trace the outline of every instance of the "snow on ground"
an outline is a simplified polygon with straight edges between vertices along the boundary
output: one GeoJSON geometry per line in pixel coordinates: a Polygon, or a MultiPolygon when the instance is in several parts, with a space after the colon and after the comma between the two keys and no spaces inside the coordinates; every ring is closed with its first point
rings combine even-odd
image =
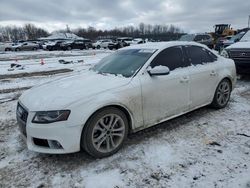
{"type": "MultiPolygon", "coordinates": [[[[229,105],[225,109],[217,110],[206,107],[148,129],[136,133],[129,136],[124,146],[117,154],[104,159],[94,160],[83,151],[78,153],[61,155],[40,154],[28,150],[18,130],[15,118],[16,99],[24,90],[0,94],[0,187],[70,187],[101,188],[146,187],[167,187],[186,188],[195,187],[209,188],[213,187],[224,188],[250,188],[250,182],[250,93],[250,78],[238,80],[237,87],[233,92],[229,105]]],[[[69,75],[75,72],[71,72],[50,76],[42,76],[0,80],[0,90],[8,88],[15,88],[21,86],[31,86],[69,75]]],[[[111,52],[102,52],[92,56],[81,56],[90,64],[111,52]]],[[[73,70],[77,71],[81,69],[76,68],[71,64],[73,70]]],[[[52,57],[57,61],[62,57],[52,57]]],[[[58,64],[50,59],[52,64],[58,64]]],[[[0,69],[3,69],[1,63],[0,69]]]]}
{"type": "MultiPolygon", "coordinates": [[[[15,55],[20,53],[16,52],[16,53],[11,52],[7,52],[3,55],[10,55],[14,57],[12,61],[7,58],[8,57],[0,58],[0,75],[7,74],[12,74],[36,72],[41,71],[56,70],[65,68],[74,69],[80,69],[91,63],[94,63],[98,61],[104,57],[113,52],[108,50],[104,51],[98,50],[97,51],[91,50],[88,50],[84,51],[73,51],[69,54],[68,50],[64,52],[58,51],[57,53],[53,52],[53,53],[49,52],[45,53],[47,51],[41,51],[43,56],[39,58],[31,59],[29,58],[34,56],[29,52],[22,52],[21,55],[15,55]],[[18,68],[12,71],[8,70],[12,67],[9,66],[14,63],[25,67],[24,68],[24,69],[19,70],[18,68]],[[63,64],[59,63],[59,60],[64,60],[68,62],[73,62],[68,64],[63,64]],[[40,65],[42,60],[43,60],[44,65],[40,65]],[[49,55],[49,57],[47,56],[45,55],[49,55]]],[[[0,57],[2,56],[1,54],[0,57]]]]}

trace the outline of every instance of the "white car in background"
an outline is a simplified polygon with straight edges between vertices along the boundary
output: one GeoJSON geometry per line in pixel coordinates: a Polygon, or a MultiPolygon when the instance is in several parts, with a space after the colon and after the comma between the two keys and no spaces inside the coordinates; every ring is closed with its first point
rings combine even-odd
{"type": "Polygon", "coordinates": [[[6,43],[0,43],[0,51],[11,51],[12,49],[12,47],[13,43],[8,42],[6,43]]]}
{"type": "Polygon", "coordinates": [[[106,48],[104,49],[108,48],[108,45],[114,42],[110,39],[105,39],[103,40],[99,40],[92,44],[92,45],[94,49],[97,48],[95,49],[106,48]]]}
{"type": "Polygon", "coordinates": [[[131,45],[141,44],[145,43],[145,40],[141,38],[135,38],[135,40],[134,38],[130,44],[131,45]]]}
{"type": "Polygon", "coordinates": [[[217,55],[204,45],[193,42],[159,42],[132,46],[121,49],[104,58],[90,70],[86,72],[79,72],[75,75],[35,87],[23,93],[18,102],[17,109],[17,120],[21,131],[27,139],[28,149],[43,153],[66,153],[77,152],[82,148],[94,157],[99,158],[110,156],[120,149],[128,133],[138,131],[165,121],[204,106],[210,105],[216,108],[223,108],[227,105],[236,82],[236,75],[235,66],[233,61],[217,55]]]}

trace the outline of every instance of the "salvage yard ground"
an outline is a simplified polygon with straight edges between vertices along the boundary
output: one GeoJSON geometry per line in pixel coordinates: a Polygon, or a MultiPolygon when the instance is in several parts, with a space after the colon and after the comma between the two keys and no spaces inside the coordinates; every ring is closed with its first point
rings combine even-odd
{"type": "Polygon", "coordinates": [[[82,187],[91,188],[100,187],[104,188],[143,187],[179,187],[184,188],[196,187],[209,188],[213,187],[240,188],[250,188],[250,78],[243,78],[238,81],[236,88],[233,92],[229,105],[225,109],[217,110],[206,107],[197,110],[188,114],[137,133],[130,135],[123,148],[116,154],[105,159],[95,160],[83,152],[73,154],[61,155],[40,154],[28,150],[18,130],[15,118],[15,111],[17,100],[23,91],[39,84],[87,70],[93,64],[112,52],[108,50],[89,50],[87,51],[57,52],[34,52],[6,53],[0,54],[0,188],[4,187],[82,187]],[[24,65],[24,69],[8,71],[12,62],[24,65]],[[63,60],[73,63],[61,64],[57,61],[63,60]],[[66,72],[53,72],[63,69],[73,70],[66,72]],[[24,77],[14,76],[19,74],[25,74],[24,77]],[[45,64],[40,65],[41,57],[45,64]],[[47,74],[47,70],[52,72],[47,74]]]}

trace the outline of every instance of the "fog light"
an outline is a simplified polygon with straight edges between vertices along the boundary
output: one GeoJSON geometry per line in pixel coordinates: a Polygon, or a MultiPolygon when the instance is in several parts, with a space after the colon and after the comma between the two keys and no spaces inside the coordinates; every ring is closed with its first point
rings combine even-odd
{"type": "Polygon", "coordinates": [[[62,145],[57,141],[53,140],[48,140],[48,144],[51,149],[63,149],[62,145]]]}

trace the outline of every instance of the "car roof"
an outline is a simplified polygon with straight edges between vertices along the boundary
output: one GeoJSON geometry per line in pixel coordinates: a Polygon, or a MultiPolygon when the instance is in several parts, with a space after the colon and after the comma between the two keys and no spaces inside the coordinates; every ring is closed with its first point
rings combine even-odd
{"type": "Polygon", "coordinates": [[[142,44],[141,44],[130,46],[123,48],[121,49],[151,49],[160,50],[170,47],[184,45],[184,46],[187,45],[193,45],[202,47],[207,48],[205,45],[195,42],[183,41],[170,41],[168,42],[150,42],[142,44]]]}

